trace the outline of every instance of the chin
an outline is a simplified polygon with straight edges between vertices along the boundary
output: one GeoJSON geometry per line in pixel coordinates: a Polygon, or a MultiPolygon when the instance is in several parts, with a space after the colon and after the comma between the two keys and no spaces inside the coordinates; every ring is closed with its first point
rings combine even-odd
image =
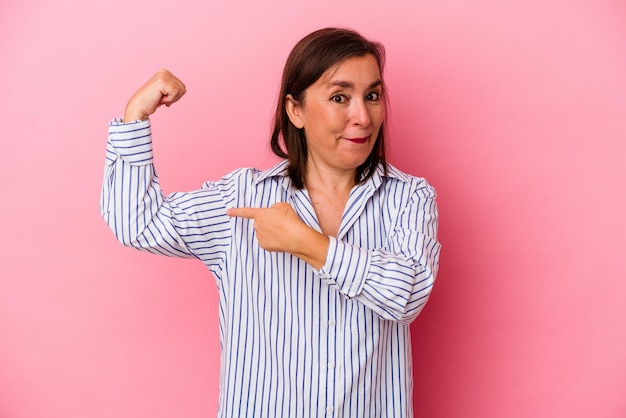
{"type": "Polygon", "coordinates": [[[348,161],[343,161],[343,166],[347,168],[345,169],[355,170],[360,166],[366,162],[367,158],[366,156],[365,158],[361,158],[348,161]]]}

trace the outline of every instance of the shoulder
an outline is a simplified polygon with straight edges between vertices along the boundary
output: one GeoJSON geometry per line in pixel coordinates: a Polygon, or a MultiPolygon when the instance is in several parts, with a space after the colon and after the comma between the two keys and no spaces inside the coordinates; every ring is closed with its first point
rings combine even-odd
{"type": "Polygon", "coordinates": [[[216,181],[207,181],[202,186],[202,190],[216,190],[220,192],[226,201],[232,201],[233,205],[243,203],[250,204],[249,200],[254,199],[255,195],[269,191],[273,194],[282,187],[288,190],[290,181],[286,171],[286,163],[284,161],[266,170],[249,167],[235,169],[216,181]]]}
{"type": "MultiPolygon", "coordinates": [[[[383,177],[385,182],[389,185],[400,186],[404,188],[408,188],[411,192],[411,194],[417,194],[423,197],[429,197],[436,198],[436,192],[434,188],[425,178],[412,175],[405,172],[390,164],[387,164],[387,173],[383,177]]],[[[382,168],[380,168],[381,172],[382,168]]]]}
{"type": "Polygon", "coordinates": [[[206,181],[201,188],[208,188],[218,186],[236,186],[234,185],[244,186],[248,185],[251,186],[264,181],[264,180],[274,178],[283,178],[286,172],[285,167],[285,163],[282,162],[266,170],[262,170],[252,167],[244,167],[235,169],[221,177],[219,180],[212,180],[206,181]]]}

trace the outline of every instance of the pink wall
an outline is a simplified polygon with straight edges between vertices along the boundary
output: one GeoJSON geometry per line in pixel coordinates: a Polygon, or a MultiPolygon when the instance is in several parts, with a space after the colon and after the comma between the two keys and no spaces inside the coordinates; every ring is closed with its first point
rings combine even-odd
{"type": "Polygon", "coordinates": [[[624,263],[626,226],[626,6],[622,0],[571,1],[415,0],[396,4],[362,0],[295,2],[126,1],[35,0],[0,4],[0,153],[2,258],[0,288],[0,418],[208,417],[216,413],[218,361],[217,300],[213,281],[200,263],[145,255],[118,246],[99,216],[98,203],[108,119],[122,114],[127,97],[157,69],[166,66],[185,81],[189,92],[182,102],[154,118],[157,165],[166,191],[191,189],[238,166],[267,167],[274,161],[267,150],[269,124],[282,64],[295,41],[315,28],[331,25],[350,26],[386,44],[389,56],[387,78],[392,101],[391,160],[404,170],[427,177],[438,190],[440,208],[441,270],[431,301],[413,327],[417,416],[440,418],[592,417],[613,418],[626,416],[626,268],[624,263]]]}

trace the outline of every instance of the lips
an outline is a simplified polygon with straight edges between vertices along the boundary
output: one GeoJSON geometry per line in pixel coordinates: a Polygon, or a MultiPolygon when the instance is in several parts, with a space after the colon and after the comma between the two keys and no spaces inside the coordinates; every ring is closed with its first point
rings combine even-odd
{"type": "Polygon", "coordinates": [[[368,137],[365,137],[361,138],[347,138],[345,139],[351,142],[359,144],[363,144],[367,142],[368,137]]]}

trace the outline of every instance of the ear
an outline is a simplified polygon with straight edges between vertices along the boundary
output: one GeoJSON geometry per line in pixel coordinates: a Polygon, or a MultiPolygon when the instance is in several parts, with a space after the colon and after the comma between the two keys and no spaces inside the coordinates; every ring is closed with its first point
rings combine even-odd
{"type": "Polygon", "coordinates": [[[285,105],[285,109],[289,118],[291,122],[296,128],[301,129],[304,127],[304,123],[302,115],[302,108],[300,103],[294,99],[292,95],[288,94],[286,97],[285,105]]]}

